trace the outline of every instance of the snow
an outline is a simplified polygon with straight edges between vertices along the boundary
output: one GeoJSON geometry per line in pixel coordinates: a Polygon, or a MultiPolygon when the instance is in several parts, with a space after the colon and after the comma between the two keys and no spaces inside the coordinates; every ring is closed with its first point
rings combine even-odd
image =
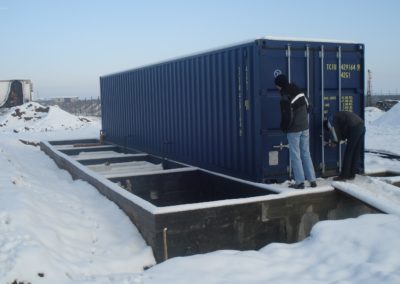
{"type": "MultiPolygon", "coordinates": [[[[81,283],[106,274],[107,278],[119,274],[140,272],[145,267],[155,263],[151,248],[147,246],[139,233],[124,213],[114,204],[98,193],[91,185],[78,180],[74,182],[67,172],[59,169],[52,160],[36,147],[19,143],[20,133],[14,133],[12,129],[24,129],[20,120],[12,116],[16,109],[2,115],[2,121],[7,121],[6,127],[1,129],[0,162],[2,170],[0,174],[0,283],[10,283],[15,280],[37,283],[81,283]],[[40,277],[38,273],[43,273],[45,277],[40,277]]],[[[42,139],[53,138],[70,139],[75,133],[77,138],[82,138],[83,131],[94,137],[93,133],[99,133],[100,121],[83,122],[56,107],[51,107],[49,112],[34,120],[26,121],[30,128],[23,133],[34,132],[31,141],[37,141],[39,131],[42,139]]],[[[32,108],[26,105],[19,109],[28,113],[32,108]]],[[[25,139],[30,136],[22,135],[25,139]]]]}
{"type": "Polygon", "coordinates": [[[399,258],[398,253],[394,248],[400,244],[398,235],[400,231],[398,227],[400,220],[398,216],[377,214],[339,221],[326,221],[317,223],[313,228],[310,237],[299,243],[293,244],[283,244],[277,243],[271,244],[258,251],[219,251],[207,254],[183,258],[175,258],[156,266],[143,274],[140,283],[174,283],[178,284],[191,283],[206,283],[210,284],[219,283],[303,283],[307,284],[318,283],[400,283],[399,258]]]}
{"type": "Polygon", "coordinates": [[[128,174],[132,172],[142,172],[155,171],[162,170],[163,168],[161,164],[156,165],[149,162],[143,161],[132,161],[134,162],[114,163],[106,163],[95,165],[89,165],[88,168],[97,172],[104,175],[109,174],[116,174],[114,173],[123,174],[128,174]]]}
{"type": "Polygon", "coordinates": [[[14,107],[0,118],[0,124],[2,127],[2,132],[28,132],[32,131],[39,132],[45,132],[57,130],[71,130],[78,129],[85,126],[87,123],[91,123],[91,121],[84,117],[78,117],[61,110],[57,105],[50,108],[44,107],[37,103],[31,102],[32,103],[25,104],[24,107],[14,107]]]}
{"type": "Polygon", "coordinates": [[[107,158],[122,157],[135,156],[135,154],[130,154],[120,153],[113,151],[96,151],[95,153],[82,151],[77,155],[71,155],[70,157],[74,158],[78,160],[90,159],[95,158],[107,158]]]}
{"type": "Polygon", "coordinates": [[[398,140],[400,136],[400,122],[399,118],[400,108],[400,103],[398,103],[394,106],[386,113],[376,108],[367,108],[366,113],[366,125],[367,129],[366,136],[366,149],[371,150],[383,150],[389,153],[394,153],[400,155],[400,144],[398,140]]]}
{"type": "Polygon", "coordinates": [[[398,114],[400,111],[400,103],[398,103],[394,105],[385,115],[381,116],[372,122],[372,125],[380,127],[378,126],[384,127],[388,125],[389,125],[396,128],[400,128],[400,126],[398,114]]]}
{"type": "Polygon", "coordinates": [[[90,118],[74,116],[62,110],[56,106],[49,107],[48,113],[41,111],[44,107],[37,103],[33,102],[25,104],[21,107],[15,107],[8,109],[0,109],[0,132],[2,136],[7,135],[11,137],[38,142],[42,140],[63,140],[72,138],[77,139],[98,137],[100,129],[100,122],[98,118],[96,122],[90,118]],[[21,114],[19,117],[17,113],[21,114]]]}
{"type": "Polygon", "coordinates": [[[374,121],[381,117],[381,116],[385,114],[385,112],[375,107],[366,107],[364,113],[365,119],[365,123],[369,126],[374,123],[374,121]]]}
{"type": "Polygon", "coordinates": [[[355,180],[350,182],[334,182],[333,185],[337,188],[351,195],[372,205],[376,208],[384,212],[400,216],[400,189],[397,187],[382,181],[376,178],[357,176],[355,180]]]}
{"type": "MultiPolygon", "coordinates": [[[[73,180],[67,172],[58,168],[54,162],[37,147],[21,143],[20,139],[36,143],[43,140],[98,138],[100,127],[100,120],[73,116],[56,107],[50,107],[47,112],[36,111],[41,105],[30,103],[17,108],[0,111],[0,164],[3,169],[0,174],[0,283],[22,282],[27,283],[164,283],[330,283],[400,283],[400,256],[398,252],[400,229],[400,189],[384,182],[385,178],[357,177],[355,181],[348,183],[339,182],[332,184],[359,198],[369,199],[371,203],[390,214],[371,214],[352,219],[318,222],[313,228],[310,236],[303,241],[293,244],[272,243],[257,251],[244,251],[224,250],[187,257],[177,257],[156,265],[151,249],[144,241],[136,228],[117,206],[97,192],[95,188],[80,180],[73,180]]],[[[400,154],[398,122],[400,117],[400,110],[397,104],[391,111],[385,113],[373,108],[366,108],[366,149],[400,154]]],[[[400,161],[384,159],[373,153],[366,153],[366,170],[370,172],[385,171],[400,172],[400,161]]],[[[268,185],[283,195],[298,194],[282,185],[268,185]]],[[[331,181],[319,179],[319,188],[310,190],[331,190],[331,181]]],[[[155,210],[153,206],[142,200],[143,205],[155,210]]],[[[95,173],[102,181],[111,183],[99,174],[95,173]]],[[[127,193],[114,184],[115,191],[127,193]]]]}

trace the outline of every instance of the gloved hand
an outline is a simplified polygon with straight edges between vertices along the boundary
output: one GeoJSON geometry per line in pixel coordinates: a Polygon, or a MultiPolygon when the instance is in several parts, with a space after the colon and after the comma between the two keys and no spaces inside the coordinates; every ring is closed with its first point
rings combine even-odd
{"type": "Polygon", "coordinates": [[[323,126],[325,130],[329,131],[329,124],[327,119],[326,118],[323,122],[323,126]]]}
{"type": "Polygon", "coordinates": [[[329,139],[328,146],[333,148],[337,146],[337,144],[330,140],[329,139]]]}

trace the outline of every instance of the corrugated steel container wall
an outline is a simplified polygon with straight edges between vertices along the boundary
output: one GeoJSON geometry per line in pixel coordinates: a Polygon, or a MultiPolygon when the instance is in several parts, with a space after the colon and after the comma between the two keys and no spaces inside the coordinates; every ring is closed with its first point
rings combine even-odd
{"type": "Polygon", "coordinates": [[[324,175],[326,170],[339,171],[339,149],[328,149],[323,144],[322,119],[329,112],[343,109],[343,98],[352,105],[348,109],[363,116],[364,72],[363,45],[316,42],[269,40],[262,39],[243,44],[110,75],[100,78],[102,106],[102,127],[109,141],[160,156],[238,177],[256,181],[281,180],[290,176],[286,135],[279,130],[280,113],[279,108],[280,95],[273,82],[276,73],[285,73],[307,93],[314,107],[310,116],[311,150],[316,170],[319,175],[324,175]]]}
{"type": "Polygon", "coordinates": [[[255,155],[254,116],[247,108],[247,101],[252,101],[254,83],[250,79],[254,71],[253,62],[254,44],[243,45],[146,67],[101,78],[101,89],[103,129],[107,135],[107,139],[115,143],[126,145],[149,153],[174,159],[212,170],[248,177],[255,174],[255,155]]]}

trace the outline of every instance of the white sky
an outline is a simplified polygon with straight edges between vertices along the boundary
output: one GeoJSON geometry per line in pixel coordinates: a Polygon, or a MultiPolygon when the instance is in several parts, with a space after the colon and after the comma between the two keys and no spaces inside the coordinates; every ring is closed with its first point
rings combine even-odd
{"type": "MultiPolygon", "coordinates": [[[[365,215],[355,219],[319,222],[314,226],[310,237],[299,243],[289,244],[273,243],[257,251],[220,251],[187,257],[177,257],[144,271],[143,267],[155,264],[151,249],[147,246],[135,227],[117,206],[98,193],[93,187],[79,180],[74,181],[67,172],[58,168],[53,161],[37,147],[21,144],[19,138],[31,141],[88,138],[97,137],[100,127],[99,121],[83,122],[74,116],[52,107],[49,113],[25,122],[2,110],[0,116],[0,163],[2,170],[0,174],[0,283],[11,283],[15,280],[33,283],[105,283],[158,283],[162,284],[193,283],[298,283],[302,284],[319,283],[385,283],[400,284],[400,219],[398,211],[394,210],[389,214],[365,215]]],[[[366,113],[367,127],[366,148],[389,151],[399,154],[398,142],[400,138],[398,120],[390,120],[395,116],[400,119],[400,105],[385,114],[375,109],[368,109],[366,113]]],[[[354,190],[380,201],[387,210],[397,209],[399,204],[392,204],[385,199],[387,195],[394,203],[398,197],[396,190],[377,180],[359,177],[351,184],[337,183],[346,190],[354,190]]],[[[386,160],[367,153],[367,170],[381,169],[397,171],[400,167],[400,161],[386,160]]],[[[25,104],[24,109],[30,116],[35,114],[34,104],[29,107],[25,104]]]]}

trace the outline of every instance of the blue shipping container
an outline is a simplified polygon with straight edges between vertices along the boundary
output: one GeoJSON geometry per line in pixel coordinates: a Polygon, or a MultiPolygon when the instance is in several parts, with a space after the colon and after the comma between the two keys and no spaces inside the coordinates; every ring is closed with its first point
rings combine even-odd
{"type": "Polygon", "coordinates": [[[323,119],[327,114],[340,110],[352,111],[364,117],[364,45],[355,43],[262,38],[253,41],[105,76],[100,77],[102,109],[102,128],[109,142],[122,145],[156,155],[232,176],[259,182],[270,182],[286,180],[291,175],[286,135],[280,131],[280,95],[274,84],[274,76],[282,73],[304,90],[313,106],[310,118],[311,152],[317,175],[326,176],[337,174],[342,162],[338,151],[343,152],[343,147],[330,148],[324,145],[323,119]]]}

